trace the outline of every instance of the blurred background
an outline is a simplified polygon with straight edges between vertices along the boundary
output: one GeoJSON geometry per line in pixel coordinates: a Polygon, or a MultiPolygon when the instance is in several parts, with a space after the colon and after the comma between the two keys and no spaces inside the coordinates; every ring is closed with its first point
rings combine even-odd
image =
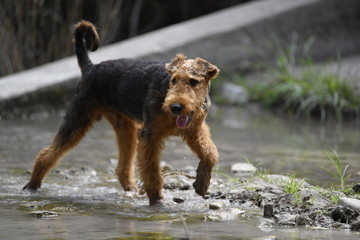
{"type": "Polygon", "coordinates": [[[71,55],[73,54],[72,43],[72,25],[82,19],[92,21],[98,28],[101,40],[101,46],[122,40],[160,28],[238,4],[250,1],[248,0],[224,0],[220,1],[212,0],[128,0],[108,0],[104,1],[96,0],[83,1],[79,0],[70,1],[64,0],[47,1],[43,0],[16,1],[8,0],[1,0],[0,5],[0,56],[0,76],[16,72],[71,55]]]}

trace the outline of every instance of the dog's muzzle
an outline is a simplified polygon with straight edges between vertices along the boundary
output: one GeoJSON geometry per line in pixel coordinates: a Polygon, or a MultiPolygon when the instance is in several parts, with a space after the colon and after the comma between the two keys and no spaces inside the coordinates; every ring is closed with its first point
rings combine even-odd
{"type": "Polygon", "coordinates": [[[178,128],[182,129],[186,128],[190,124],[191,118],[191,114],[184,114],[182,113],[184,106],[179,103],[173,103],[175,104],[171,104],[170,109],[172,113],[176,116],[177,116],[176,120],[176,124],[178,128]]]}

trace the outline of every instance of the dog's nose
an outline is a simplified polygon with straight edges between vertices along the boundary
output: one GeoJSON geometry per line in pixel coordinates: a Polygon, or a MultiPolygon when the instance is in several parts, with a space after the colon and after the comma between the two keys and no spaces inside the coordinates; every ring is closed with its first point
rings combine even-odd
{"type": "Polygon", "coordinates": [[[175,103],[170,106],[171,110],[171,112],[175,115],[180,115],[181,111],[182,111],[183,107],[182,105],[178,103],[175,103]]]}

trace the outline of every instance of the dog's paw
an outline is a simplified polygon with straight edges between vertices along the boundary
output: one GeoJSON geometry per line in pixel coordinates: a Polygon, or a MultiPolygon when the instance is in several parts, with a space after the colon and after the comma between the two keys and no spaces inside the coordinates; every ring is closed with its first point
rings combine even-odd
{"type": "Polygon", "coordinates": [[[28,190],[30,192],[36,192],[41,186],[41,184],[35,183],[34,183],[30,181],[31,182],[29,182],[24,186],[22,190],[28,190]]]}
{"type": "Polygon", "coordinates": [[[210,178],[206,178],[202,177],[203,178],[197,177],[195,182],[193,184],[194,189],[197,194],[203,197],[205,197],[205,195],[207,191],[210,184],[210,178]]]}
{"type": "Polygon", "coordinates": [[[124,191],[137,192],[138,190],[136,185],[134,184],[130,184],[125,187],[123,187],[124,191]]]}
{"type": "Polygon", "coordinates": [[[149,204],[150,206],[159,205],[163,205],[163,200],[162,202],[163,196],[161,193],[159,196],[155,196],[149,197],[149,204]]]}

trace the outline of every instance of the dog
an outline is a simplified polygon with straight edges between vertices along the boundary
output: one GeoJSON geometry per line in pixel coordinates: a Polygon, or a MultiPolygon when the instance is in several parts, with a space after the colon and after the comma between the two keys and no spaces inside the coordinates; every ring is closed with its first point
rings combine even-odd
{"type": "Polygon", "coordinates": [[[88,51],[95,51],[99,45],[99,38],[96,28],[92,23],[83,20],[75,25],[75,29],[73,42],[82,77],[77,86],[76,92],[70,103],[60,127],[52,143],[40,151],[36,158],[30,181],[22,188],[34,191],[41,187],[42,180],[51,168],[55,167],[63,155],[79,143],[94,122],[103,117],[109,121],[116,133],[119,152],[119,159],[116,171],[119,181],[125,191],[136,191],[137,187],[134,178],[134,160],[136,154],[140,178],[143,184],[142,188],[148,196],[150,205],[161,203],[163,180],[160,167],[160,155],[164,145],[164,141],[170,136],[180,136],[200,160],[197,170],[196,179],[193,185],[196,193],[204,198],[210,183],[212,167],[218,162],[218,151],[211,138],[209,128],[205,121],[211,104],[209,94],[210,82],[218,75],[219,70],[216,66],[201,58],[189,59],[183,54],[179,54],[169,63],[149,62],[138,59],[122,59],[106,61],[93,65],[88,55],[88,51]]]}

